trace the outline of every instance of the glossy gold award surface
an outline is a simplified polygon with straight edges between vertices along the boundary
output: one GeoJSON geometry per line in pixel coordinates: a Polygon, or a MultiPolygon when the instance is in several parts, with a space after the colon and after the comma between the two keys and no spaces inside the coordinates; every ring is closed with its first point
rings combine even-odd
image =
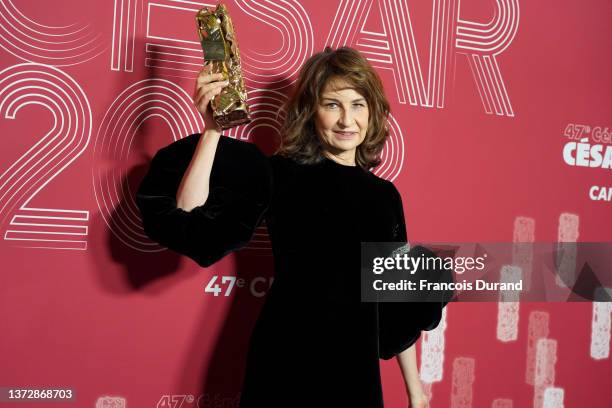
{"type": "Polygon", "coordinates": [[[205,65],[212,64],[212,73],[223,73],[224,79],[229,79],[229,84],[217,95],[212,98],[211,103],[214,120],[223,130],[251,122],[247,99],[247,94],[241,69],[240,54],[232,22],[226,6],[219,3],[215,9],[204,8],[197,12],[196,18],[198,33],[204,54],[205,65]]]}

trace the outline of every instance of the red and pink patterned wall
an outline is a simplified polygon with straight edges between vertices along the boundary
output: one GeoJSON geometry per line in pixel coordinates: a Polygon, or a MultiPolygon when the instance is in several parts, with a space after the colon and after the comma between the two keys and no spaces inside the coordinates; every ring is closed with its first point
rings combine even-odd
{"type": "MultiPolygon", "coordinates": [[[[62,387],[74,389],[79,408],[123,401],[133,407],[237,407],[248,337],[272,277],[272,257],[264,225],[247,247],[206,269],[153,243],[145,236],[133,195],[155,151],[171,142],[202,130],[202,120],[192,105],[193,81],[203,62],[195,28],[195,11],[210,3],[176,0],[35,1],[0,0],[0,124],[1,128],[0,213],[2,271],[0,289],[0,387],[62,387]]],[[[402,194],[410,240],[444,242],[603,242],[612,240],[612,3],[608,0],[577,1],[528,0],[235,0],[227,2],[238,38],[254,122],[225,134],[255,143],[268,155],[275,150],[283,117],[281,108],[304,60],[325,47],[347,45],[359,49],[380,73],[392,106],[391,133],[377,175],[393,181],[402,194]]],[[[610,346],[612,303],[449,304],[439,328],[423,334],[417,346],[421,373],[433,407],[608,407],[612,400],[610,346]]],[[[397,408],[408,406],[397,362],[381,360],[386,407],[397,408]]],[[[322,278],[314,271],[307,279],[316,284],[322,278]]]]}

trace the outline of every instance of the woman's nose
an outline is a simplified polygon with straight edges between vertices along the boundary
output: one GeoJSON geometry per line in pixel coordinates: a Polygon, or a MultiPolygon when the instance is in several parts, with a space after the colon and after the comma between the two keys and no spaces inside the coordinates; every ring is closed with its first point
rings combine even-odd
{"type": "Polygon", "coordinates": [[[350,125],[352,120],[352,116],[349,111],[345,110],[340,114],[340,116],[338,122],[340,124],[344,126],[348,126],[350,125]]]}

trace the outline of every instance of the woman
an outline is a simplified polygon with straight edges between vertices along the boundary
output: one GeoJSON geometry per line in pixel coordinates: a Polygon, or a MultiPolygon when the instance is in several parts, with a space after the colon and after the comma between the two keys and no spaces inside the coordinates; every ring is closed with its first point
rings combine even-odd
{"type": "Polygon", "coordinates": [[[152,239],[207,266],[247,243],[261,219],[265,217],[275,259],[275,277],[251,337],[240,407],[383,407],[379,359],[397,358],[413,408],[429,406],[417,372],[415,344],[422,330],[432,330],[439,323],[443,304],[387,303],[360,303],[360,242],[407,242],[401,197],[393,184],[374,175],[369,170],[380,163],[380,154],[388,134],[387,119],[389,108],[379,76],[358,51],[344,46],[334,51],[328,47],[308,60],[301,69],[294,93],[286,105],[286,120],[281,130],[282,140],[279,150],[268,159],[252,144],[224,137],[212,118],[209,101],[227,85],[219,74],[211,74],[206,67],[197,78],[194,102],[204,119],[206,131],[175,142],[157,152],[136,196],[145,230],[152,239]]]}

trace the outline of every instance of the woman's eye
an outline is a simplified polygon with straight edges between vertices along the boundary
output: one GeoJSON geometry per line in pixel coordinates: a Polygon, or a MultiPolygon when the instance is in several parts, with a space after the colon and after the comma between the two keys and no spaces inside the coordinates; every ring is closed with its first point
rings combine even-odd
{"type": "MultiPolygon", "coordinates": [[[[329,107],[335,107],[339,105],[336,103],[329,103],[324,106],[329,107]]],[[[361,107],[365,107],[367,105],[363,104],[359,103],[360,104],[353,104],[353,106],[361,107]]]]}

